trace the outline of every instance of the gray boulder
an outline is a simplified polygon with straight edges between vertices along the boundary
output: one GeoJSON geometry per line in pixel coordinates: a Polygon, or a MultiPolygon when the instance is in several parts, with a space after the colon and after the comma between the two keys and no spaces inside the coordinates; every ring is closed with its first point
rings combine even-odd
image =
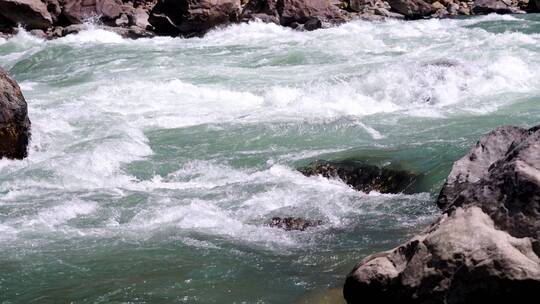
{"type": "Polygon", "coordinates": [[[30,137],[30,121],[27,114],[27,104],[17,83],[7,75],[7,73],[0,68],[0,158],[7,157],[5,158],[21,159],[27,156],[27,147],[30,137]]]}
{"type": "Polygon", "coordinates": [[[529,130],[512,127],[500,127],[482,138],[465,157],[456,162],[438,200],[438,204],[444,211],[443,215],[430,227],[403,245],[389,251],[368,256],[359,263],[347,277],[344,289],[344,296],[349,303],[439,303],[536,303],[536,291],[540,286],[540,129],[536,127],[529,130]]]}

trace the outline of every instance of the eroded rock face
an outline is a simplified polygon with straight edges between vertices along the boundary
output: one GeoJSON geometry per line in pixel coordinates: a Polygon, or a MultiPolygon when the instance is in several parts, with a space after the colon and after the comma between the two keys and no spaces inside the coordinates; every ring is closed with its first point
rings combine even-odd
{"type": "Polygon", "coordinates": [[[314,227],[322,224],[321,220],[314,221],[301,218],[287,217],[273,217],[268,224],[268,226],[275,228],[283,229],[287,231],[294,230],[304,231],[306,229],[310,227],[314,227]]]}
{"type": "Polygon", "coordinates": [[[402,192],[409,193],[417,178],[415,174],[406,171],[383,167],[383,168],[357,161],[315,161],[306,167],[297,169],[303,174],[307,176],[321,175],[328,178],[339,178],[357,190],[365,192],[376,191],[383,193],[400,193],[402,192]]]}
{"type": "Polygon", "coordinates": [[[7,73],[0,68],[0,158],[5,157],[15,159],[21,159],[27,156],[27,147],[30,136],[30,121],[27,115],[27,104],[17,83],[7,75],[7,73]]]}
{"type": "Polygon", "coordinates": [[[0,14],[5,18],[16,24],[20,24],[28,27],[31,29],[45,29],[53,25],[53,21],[45,3],[39,0],[0,0],[0,14]]]}
{"type": "Polygon", "coordinates": [[[367,257],[358,264],[348,276],[344,288],[344,296],[349,303],[450,303],[537,303],[536,294],[540,284],[540,127],[528,130],[514,127],[500,127],[482,138],[465,157],[456,162],[439,198],[439,204],[445,212],[434,224],[405,244],[395,249],[367,257]]]}
{"type": "Polygon", "coordinates": [[[187,36],[202,35],[211,29],[217,26],[230,24],[239,20],[241,9],[240,0],[159,0],[153,9],[148,20],[157,33],[172,35],[180,35],[187,36]]]}

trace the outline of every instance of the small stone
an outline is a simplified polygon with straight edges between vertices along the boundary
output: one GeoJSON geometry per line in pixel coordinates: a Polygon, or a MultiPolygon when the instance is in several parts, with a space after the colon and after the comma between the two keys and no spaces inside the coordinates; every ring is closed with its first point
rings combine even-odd
{"type": "Polygon", "coordinates": [[[431,4],[432,6],[435,10],[442,10],[447,8],[441,3],[437,1],[431,4]]]}
{"type": "Polygon", "coordinates": [[[129,25],[129,20],[126,14],[122,14],[119,18],[115,20],[115,24],[118,26],[125,27],[129,25]]]}

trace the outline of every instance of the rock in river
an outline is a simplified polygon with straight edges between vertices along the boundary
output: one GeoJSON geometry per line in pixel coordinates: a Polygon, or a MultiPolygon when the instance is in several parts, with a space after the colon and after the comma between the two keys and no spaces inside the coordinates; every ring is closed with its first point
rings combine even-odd
{"type": "Polygon", "coordinates": [[[371,165],[358,161],[351,160],[339,161],[328,161],[321,160],[313,162],[309,166],[297,169],[306,176],[321,175],[328,178],[340,178],[344,182],[357,190],[365,192],[376,191],[383,193],[397,193],[404,192],[409,193],[413,185],[417,178],[415,174],[402,170],[398,170],[390,168],[371,165]]]}
{"type": "Polygon", "coordinates": [[[27,156],[27,147],[30,136],[30,121],[27,115],[27,104],[17,83],[8,76],[6,72],[0,69],[0,158],[6,157],[8,158],[21,159],[27,156]]]}
{"type": "Polygon", "coordinates": [[[273,217],[268,224],[270,227],[283,229],[288,231],[291,230],[298,230],[303,231],[308,228],[317,226],[323,223],[320,221],[315,221],[307,220],[302,218],[286,217],[273,217]]]}
{"type": "Polygon", "coordinates": [[[402,303],[406,304],[427,303],[536,303],[540,280],[540,126],[528,130],[514,127],[500,127],[482,138],[465,157],[455,163],[451,173],[439,196],[438,204],[444,211],[441,217],[424,231],[396,249],[368,256],[355,266],[347,278],[344,288],[344,295],[348,303],[402,303]]]}

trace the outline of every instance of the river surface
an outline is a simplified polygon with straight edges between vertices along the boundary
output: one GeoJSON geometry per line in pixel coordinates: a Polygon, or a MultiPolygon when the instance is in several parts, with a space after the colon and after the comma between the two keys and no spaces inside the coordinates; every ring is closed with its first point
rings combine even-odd
{"type": "Polygon", "coordinates": [[[451,166],[480,136],[502,123],[528,127],[540,123],[540,15],[504,16],[493,15],[466,19],[371,23],[360,21],[313,32],[297,32],[271,24],[250,23],[217,30],[200,39],[161,38],[129,40],[89,25],[87,31],[52,41],[39,40],[23,32],[8,40],[0,39],[0,63],[20,84],[29,105],[33,134],[28,160],[20,161],[0,160],[0,303],[312,303],[329,294],[338,295],[345,277],[357,261],[368,254],[394,247],[425,227],[439,214],[433,202],[451,166]],[[302,176],[294,169],[316,159],[338,159],[359,158],[381,166],[394,164],[425,177],[417,195],[356,192],[338,180],[302,176]],[[296,216],[322,221],[323,225],[303,231],[284,231],[266,226],[273,216],[296,216]]]}

